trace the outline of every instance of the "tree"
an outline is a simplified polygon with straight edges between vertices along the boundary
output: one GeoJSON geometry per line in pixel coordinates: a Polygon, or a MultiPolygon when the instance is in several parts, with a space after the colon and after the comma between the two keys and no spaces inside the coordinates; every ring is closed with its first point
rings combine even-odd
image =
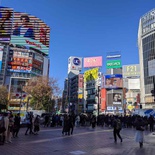
{"type": "Polygon", "coordinates": [[[6,87],[4,86],[0,86],[0,104],[7,105],[8,101],[8,92],[6,87]]]}
{"type": "Polygon", "coordinates": [[[49,103],[51,99],[54,94],[58,94],[60,91],[59,87],[58,86],[57,79],[53,78],[43,77],[35,77],[29,80],[28,81],[26,85],[26,86],[23,87],[23,89],[27,94],[31,96],[31,98],[32,98],[30,102],[31,104],[34,108],[34,109],[38,110],[43,109],[47,110],[47,103],[49,103]]]}

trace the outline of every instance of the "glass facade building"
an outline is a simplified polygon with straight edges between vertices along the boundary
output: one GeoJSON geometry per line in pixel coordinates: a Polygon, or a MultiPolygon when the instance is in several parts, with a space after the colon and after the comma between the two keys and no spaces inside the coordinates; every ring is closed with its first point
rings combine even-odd
{"type": "Polygon", "coordinates": [[[138,34],[138,41],[139,55],[140,63],[141,69],[140,67],[141,81],[141,101],[143,104],[145,109],[146,108],[153,108],[155,105],[154,99],[152,96],[151,91],[153,88],[153,79],[155,76],[155,9],[153,9],[140,18],[138,34]]]}

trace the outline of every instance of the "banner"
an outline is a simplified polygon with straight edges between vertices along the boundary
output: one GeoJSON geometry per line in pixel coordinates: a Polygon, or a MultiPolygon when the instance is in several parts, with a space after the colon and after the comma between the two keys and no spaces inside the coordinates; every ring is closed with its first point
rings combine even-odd
{"type": "Polygon", "coordinates": [[[2,7],[0,5],[0,42],[9,42],[10,40],[11,33],[12,29],[12,24],[13,10],[12,8],[8,8],[2,7]]]}
{"type": "Polygon", "coordinates": [[[99,68],[93,68],[93,69],[86,71],[85,70],[84,77],[84,81],[87,82],[98,79],[98,74],[99,68]]]}
{"type": "MultiPolygon", "coordinates": [[[[138,64],[134,64],[136,65],[124,65],[123,68],[123,77],[127,77],[140,76],[140,65],[138,64]]],[[[148,63],[149,63],[149,62],[148,61],[148,63]]]]}
{"type": "Polygon", "coordinates": [[[0,71],[1,73],[2,64],[3,52],[3,46],[0,46],[0,71]]]}
{"type": "Polygon", "coordinates": [[[102,56],[98,56],[100,57],[92,57],[84,58],[84,68],[98,67],[102,67],[102,56]]]}
{"type": "Polygon", "coordinates": [[[107,69],[120,68],[122,67],[121,62],[121,60],[110,60],[106,61],[106,67],[107,69]]]}

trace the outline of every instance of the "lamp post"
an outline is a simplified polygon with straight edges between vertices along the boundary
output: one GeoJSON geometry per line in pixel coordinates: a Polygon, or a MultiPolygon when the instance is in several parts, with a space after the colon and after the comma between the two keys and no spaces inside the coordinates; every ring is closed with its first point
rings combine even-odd
{"type": "Polygon", "coordinates": [[[99,117],[100,104],[100,86],[98,86],[96,92],[96,97],[98,98],[97,107],[97,114],[99,117]]]}

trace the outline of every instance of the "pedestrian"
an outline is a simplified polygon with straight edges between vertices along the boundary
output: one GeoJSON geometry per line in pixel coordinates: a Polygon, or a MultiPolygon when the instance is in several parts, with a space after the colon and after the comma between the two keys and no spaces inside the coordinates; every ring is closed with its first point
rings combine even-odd
{"type": "Polygon", "coordinates": [[[122,128],[122,125],[120,120],[117,115],[116,117],[115,115],[113,122],[113,132],[114,138],[114,142],[117,143],[117,135],[122,143],[123,140],[121,136],[120,133],[120,132],[122,128]]]}
{"type": "Polygon", "coordinates": [[[26,117],[27,128],[25,134],[26,136],[29,130],[29,134],[33,134],[32,130],[33,126],[33,115],[29,113],[28,113],[26,117]]]}
{"type": "Polygon", "coordinates": [[[21,120],[20,113],[19,113],[15,116],[14,121],[13,134],[14,139],[16,137],[18,137],[18,135],[20,128],[20,122],[21,120]]]}
{"type": "Polygon", "coordinates": [[[9,123],[7,135],[7,141],[10,143],[12,143],[12,136],[14,123],[14,119],[12,113],[9,113],[9,123]]]}
{"type": "Polygon", "coordinates": [[[143,146],[144,138],[144,134],[143,133],[145,124],[141,117],[139,115],[135,122],[136,129],[135,140],[135,141],[139,143],[140,148],[144,147],[143,146]]]}
{"type": "Polygon", "coordinates": [[[38,133],[40,129],[40,119],[38,114],[34,120],[34,134],[37,135],[38,135],[38,133]]]}
{"type": "Polygon", "coordinates": [[[96,124],[96,117],[97,116],[93,115],[91,121],[93,130],[95,128],[96,124]]]}

